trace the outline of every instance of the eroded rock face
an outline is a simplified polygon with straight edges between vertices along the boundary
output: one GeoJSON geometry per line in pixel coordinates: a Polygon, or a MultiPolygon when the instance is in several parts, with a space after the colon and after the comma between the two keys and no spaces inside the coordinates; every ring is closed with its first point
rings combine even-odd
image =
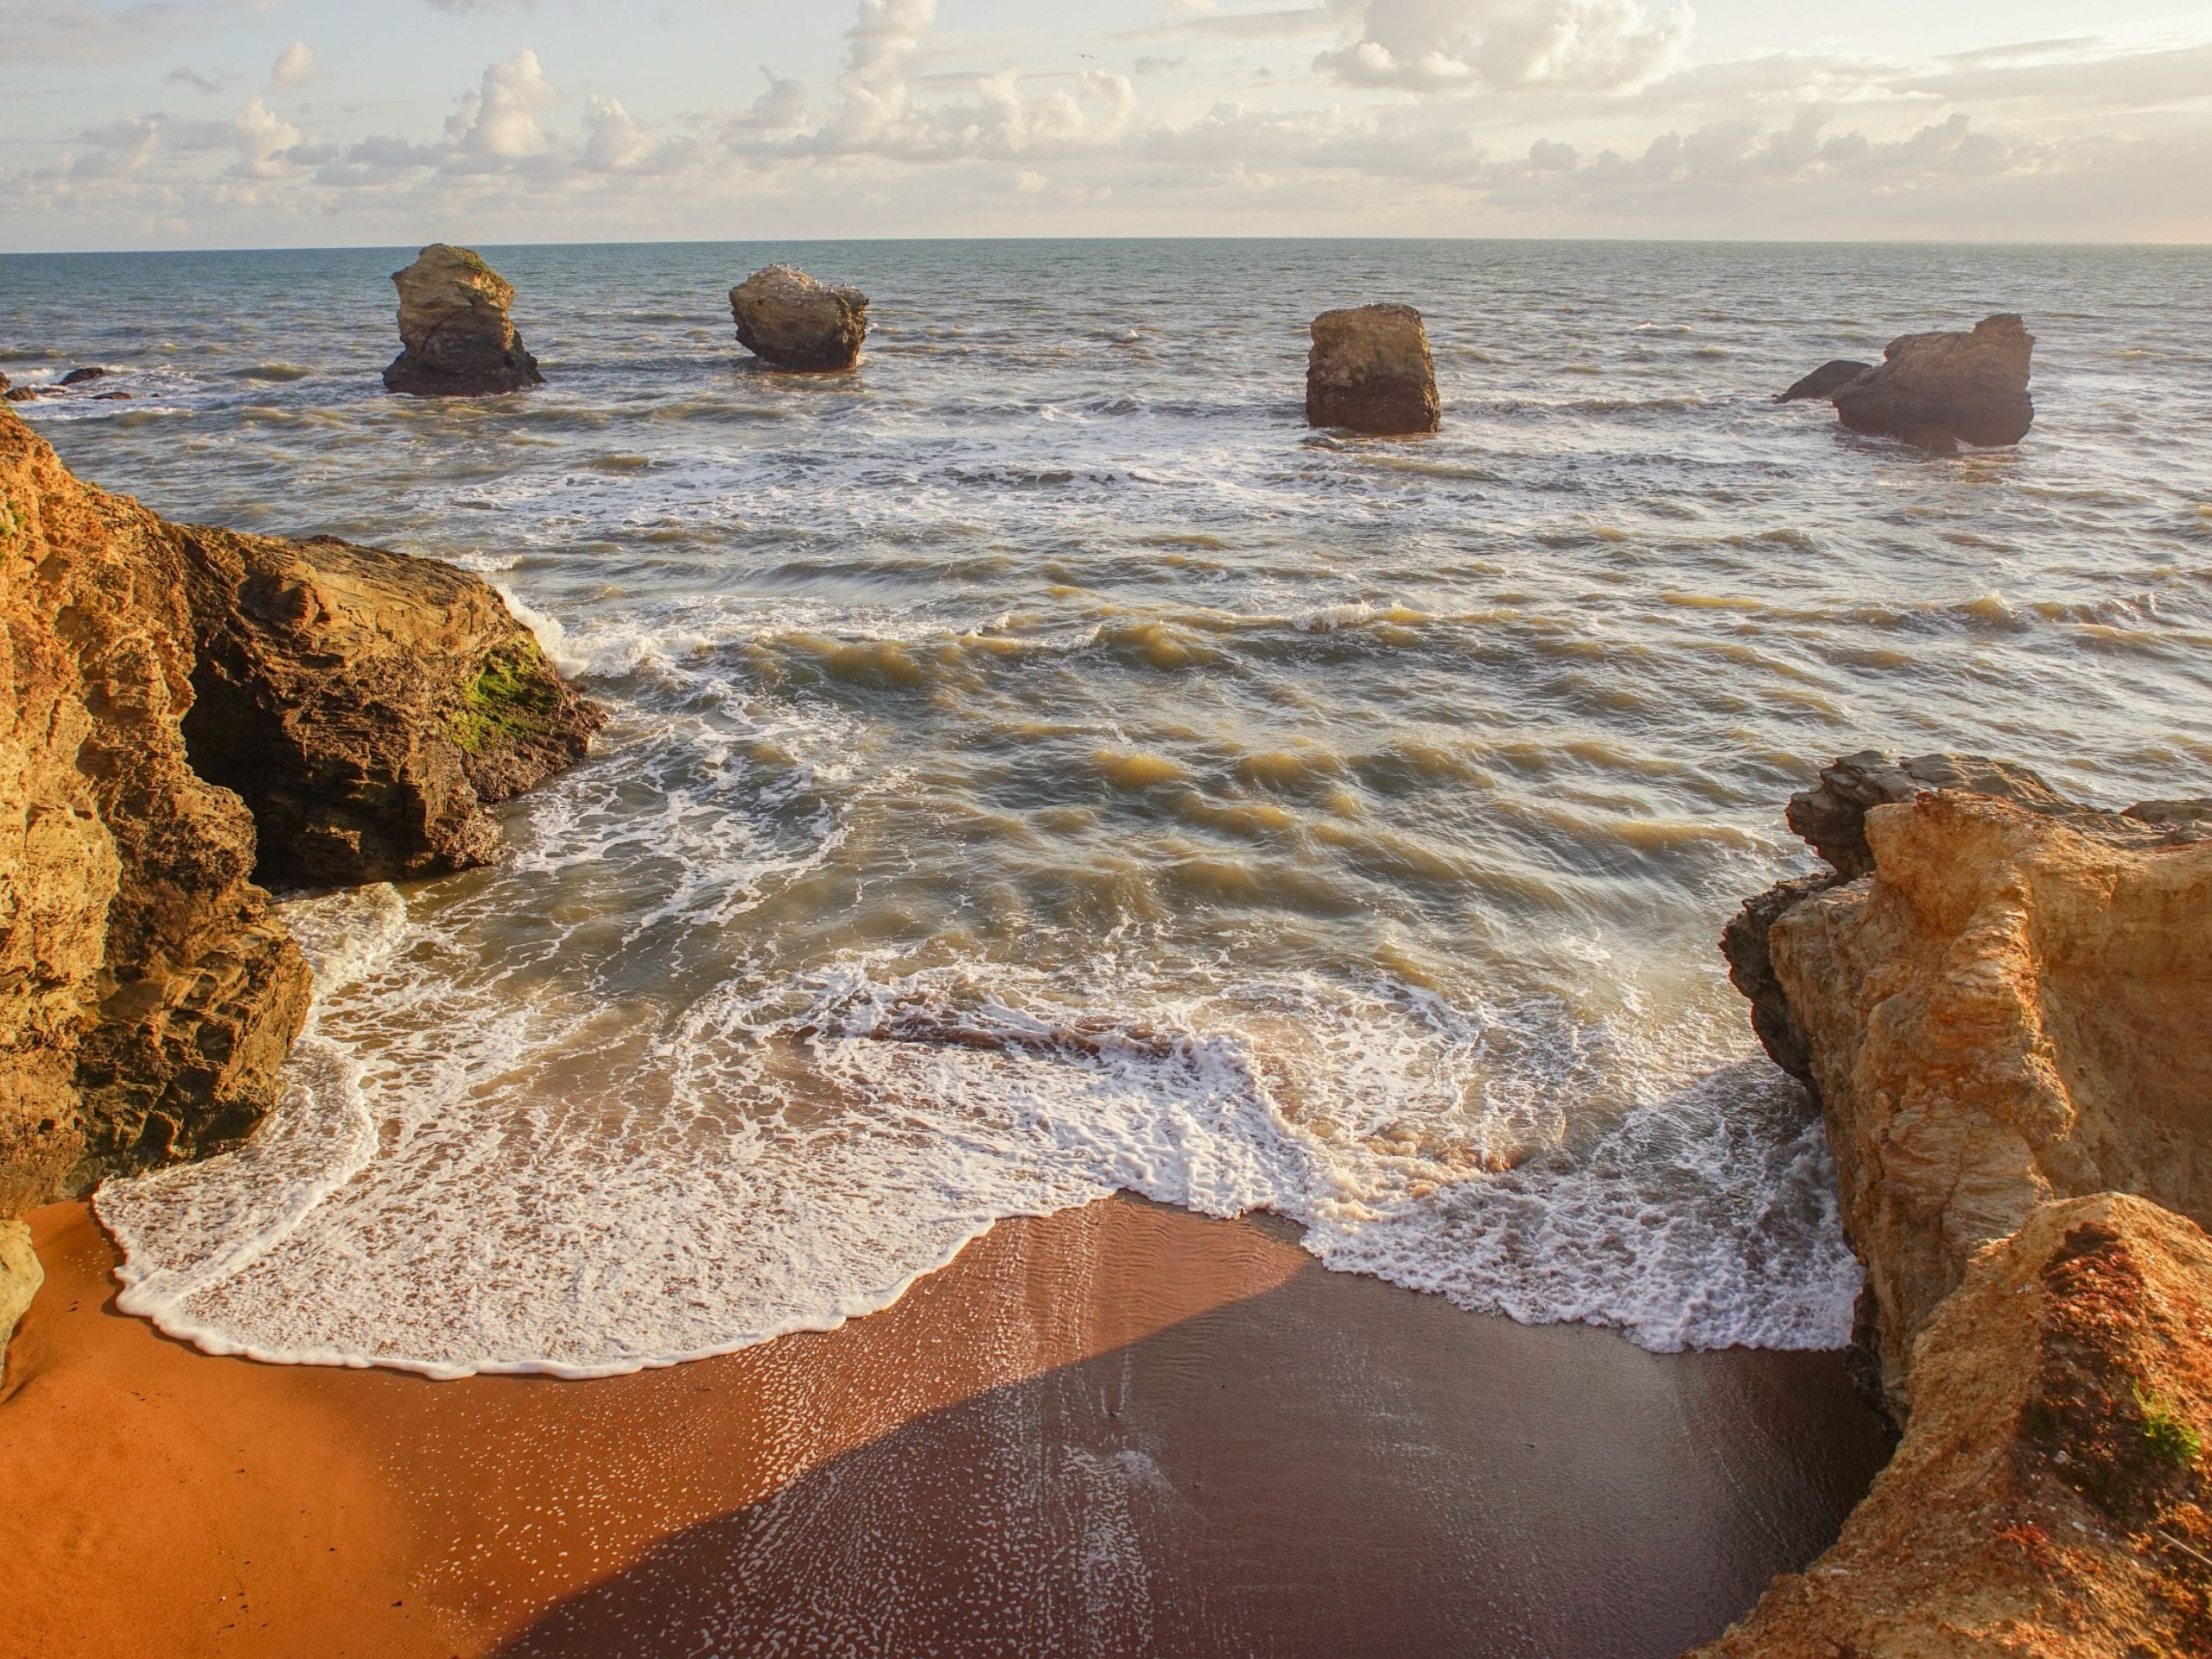
{"type": "Polygon", "coordinates": [[[308,968],[252,876],[254,825],[237,796],[204,782],[188,766],[181,726],[192,699],[193,635],[183,551],[170,528],[132,501],[83,486],[14,415],[0,410],[0,1218],[116,1171],[196,1155],[245,1135],[272,1103],[276,1075],[308,1008],[308,968]]]}
{"type": "Polygon", "coordinates": [[[199,652],[193,680],[197,700],[184,725],[194,766],[242,795],[259,826],[263,879],[289,884],[343,885],[439,874],[489,861],[498,834],[486,811],[582,758],[605,716],[565,683],[494,590],[478,578],[440,563],[321,537],[298,543],[195,527],[180,529],[199,652]]]}
{"type": "Polygon", "coordinates": [[[385,385],[390,391],[417,396],[482,396],[505,393],[543,384],[543,378],[507,315],[516,291],[472,251],[442,245],[423,248],[416,262],[391,276],[399,294],[398,325],[404,349],[384,373],[385,385]]]}
{"type": "Polygon", "coordinates": [[[7,1347],[16,1325],[43,1281],[43,1270],[33,1248],[29,1228],[22,1220],[0,1220],[0,1382],[5,1382],[7,1347]]]}
{"type": "Polygon", "coordinates": [[[1911,1406],[1910,1344],[1981,1245],[2011,1233],[2039,1203],[2107,1190],[2138,1192],[2202,1223],[2212,1218],[2212,1050],[2202,1012],[2212,997],[2212,808],[2201,802],[2146,803],[2117,814],[2069,804],[2030,772],[1974,757],[1927,757],[1899,765],[1868,753],[1841,762],[1791,804],[1790,821],[1833,864],[1834,874],[1788,883],[1747,906],[1726,938],[1733,977],[1754,1003],[1754,1023],[1777,1060],[1815,1084],[1838,1166],[1846,1230],[1868,1274],[1866,1309],[1885,1395],[1901,1418],[1911,1406]]]}
{"type": "Polygon", "coordinates": [[[2212,1653],[2212,1473],[2202,1449],[2212,1429],[2212,1243],[2195,1224],[2137,1198],[2107,1194],[2039,1207],[2010,1239],[1984,1249],[1928,1327],[1915,1357],[1916,1407],[1909,1433],[1834,1548],[1805,1574],[1781,1577],[1750,1617],[1700,1656],[1703,1659],[1936,1659],[2011,1654],[2064,1659],[2212,1653]]]}
{"type": "Polygon", "coordinates": [[[1873,371],[1873,365],[1851,359],[1836,359],[1827,362],[1774,397],[1776,403],[1807,400],[1826,400],[1873,371]]]}
{"type": "Polygon", "coordinates": [[[778,264],[756,273],[729,292],[740,344],[772,365],[786,370],[818,372],[849,370],[857,364],[868,330],[868,296],[851,286],[828,286],[791,266],[778,264]]]}
{"type": "Polygon", "coordinates": [[[1374,436],[1434,432],[1441,423],[1433,358],[1420,311],[1402,304],[1376,304],[1325,313],[1313,321],[1306,391],[1306,417],[1310,426],[1345,428],[1374,436]]]}
{"type": "Polygon", "coordinates": [[[1983,448],[2018,444],[2031,428],[2035,411],[2028,389],[2033,340],[2018,315],[2003,315],[1985,319],[1970,333],[1937,332],[1903,336],[1888,345],[1882,365],[1832,393],[1842,424],[1860,434],[1898,438],[1923,448],[1949,452],[1961,442],[1983,448]]]}

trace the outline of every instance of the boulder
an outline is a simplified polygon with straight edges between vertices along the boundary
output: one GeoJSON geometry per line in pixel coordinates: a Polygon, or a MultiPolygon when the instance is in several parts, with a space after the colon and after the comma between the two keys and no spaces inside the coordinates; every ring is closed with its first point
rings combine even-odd
{"type": "Polygon", "coordinates": [[[80,367],[71,371],[61,377],[60,383],[63,387],[72,387],[88,383],[105,377],[109,372],[102,367],[80,367]]]}
{"type": "Polygon", "coordinates": [[[5,1381],[7,1351],[16,1325],[28,1308],[43,1281],[43,1270],[33,1247],[29,1226],[19,1219],[0,1220],[0,1383],[5,1381]]]}
{"type": "Polygon", "coordinates": [[[27,385],[12,387],[0,393],[0,397],[10,403],[25,403],[35,400],[42,395],[40,389],[27,385]]]}
{"type": "Polygon", "coordinates": [[[1777,403],[1807,400],[1827,400],[1865,375],[1873,372],[1873,365],[1851,359],[1835,359],[1826,363],[1773,398],[1777,403]]]}
{"type": "Polygon", "coordinates": [[[310,986],[305,961],[252,877],[255,827],[241,801],[192,771],[182,733],[194,663],[186,560],[173,529],[133,502],[82,486],[16,416],[0,410],[0,1220],[88,1185],[103,1174],[196,1155],[243,1136],[275,1100],[276,1073],[306,1014],[310,986]]]}
{"type": "Polygon", "coordinates": [[[790,265],[775,264],[756,273],[729,292],[739,342],[763,360],[780,369],[816,372],[849,370],[856,365],[868,330],[868,297],[851,286],[827,286],[790,265]]]}
{"type": "Polygon", "coordinates": [[[485,863],[495,855],[498,833],[486,811],[582,759],[605,715],[564,683],[530,632],[482,580],[441,563],[322,537],[298,543],[207,528],[180,529],[196,636],[195,699],[183,729],[200,774],[238,791],[259,825],[263,880],[326,887],[429,875],[485,863]]]}
{"type": "Polygon", "coordinates": [[[2038,1207],[2009,1239],[1982,1250],[1927,1328],[1915,1356],[1916,1408],[1904,1440],[1832,1549],[1804,1573],[1781,1577],[1745,1620],[1699,1654],[1700,1659],[1973,1659],[2003,1653],[2075,1659],[2212,1653],[2212,1469],[2202,1453],[2212,1427],[2212,1243],[2196,1225],[2139,1198],[2107,1194],[2038,1207]]]}
{"type": "Polygon", "coordinates": [[[1306,419],[1313,427],[1342,427],[1367,435],[1385,435],[1433,432],[1441,423],[1433,359],[1420,311],[1401,304],[1373,304],[1325,313],[1313,321],[1306,391],[1306,419]]]}
{"type": "Polygon", "coordinates": [[[2018,315],[2000,315],[1983,320],[1971,333],[1938,332],[1904,336],[1888,345],[1883,364],[1832,394],[1841,423],[1856,433],[1899,438],[1923,448],[1950,452],[1961,442],[1978,447],[1999,447],[2019,443],[2032,425],[2034,409],[2028,390],[2033,341],[2018,315]]]}
{"type": "Polygon", "coordinates": [[[399,294],[398,325],[404,348],[383,376],[388,391],[416,396],[480,396],[505,393],[545,383],[507,314],[514,298],[514,289],[471,250],[434,244],[422,250],[416,262],[391,276],[399,294]]]}
{"type": "Polygon", "coordinates": [[[1912,1408],[1911,1344],[1981,1246],[2012,1233],[2040,1203],[2108,1190],[2138,1192],[2200,1222],[2212,1222],[2212,1052],[2202,1012],[2212,998],[2212,803],[2146,803],[2118,813],[2070,804],[2030,772],[1974,757],[1928,757],[1900,764],[1865,753],[1827,769],[1819,787],[1792,800],[1789,822],[1827,859],[1833,874],[1791,880],[1745,906],[1724,942],[1736,982],[1753,1001],[1755,1027],[1777,1061],[1814,1084],[1837,1165],[1845,1229],[1868,1274],[1861,1330],[1872,1342],[1886,1402],[1901,1418],[1912,1408]]]}

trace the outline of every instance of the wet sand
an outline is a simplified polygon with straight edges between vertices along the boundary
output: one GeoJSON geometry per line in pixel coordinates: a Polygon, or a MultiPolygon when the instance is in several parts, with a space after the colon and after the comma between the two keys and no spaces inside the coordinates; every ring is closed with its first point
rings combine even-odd
{"type": "Polygon", "coordinates": [[[592,1382],[493,1377],[439,1385],[391,1373],[273,1367],[201,1356],[112,1311],[112,1249],[82,1205],[55,1205],[33,1218],[48,1280],[12,1348],[0,1420],[0,1654],[30,1656],[1373,1656],[1425,1653],[1589,1659],[1672,1655],[1745,1610],[1770,1578],[1823,1549],[1889,1450],[1833,1355],[1736,1352],[1658,1357],[1587,1326],[1523,1327],[1318,1266],[1277,1224],[1217,1221],[1120,1198],[1047,1220],[1006,1223],[882,1314],[722,1359],[592,1382]]]}

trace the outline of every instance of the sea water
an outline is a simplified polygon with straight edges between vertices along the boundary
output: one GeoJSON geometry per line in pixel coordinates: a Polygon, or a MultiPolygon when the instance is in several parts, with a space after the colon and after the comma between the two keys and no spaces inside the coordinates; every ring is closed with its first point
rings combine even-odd
{"type": "Polygon", "coordinates": [[[1132,1191],[1211,1213],[1290,1217],[1319,1260],[1523,1320],[1592,1320],[1651,1347],[1840,1345],[1858,1287],[1811,1106],[1758,1052],[1714,943],[1739,899],[1810,864],[1779,812],[1825,758],[1865,747],[1993,752],[2102,804],[2205,791],[2212,760],[2212,263],[2206,251],[1314,242],[829,244],[490,248],[548,387],[480,403],[386,397],[397,251],[0,258],[0,368],[31,385],[91,362],[117,372],[86,391],[21,407],[83,475],[180,518],[364,541],[449,559],[493,581],[613,721],[590,761],[505,810],[501,862],[446,880],[285,900],[317,971],[317,1003],[274,1116],[236,1153],[102,1189],[97,1207],[127,1252],[125,1306],[214,1351],[422,1370],[602,1374],[725,1351],[879,1309],[995,1222],[1132,1191]],[[1826,408],[1768,399],[1818,362],[2012,309],[2037,333],[2037,428],[2019,449],[1941,458],[1842,433],[1826,408]],[[1446,413],[1435,437],[1363,442],[1302,424],[1305,325],[1322,308],[1389,298],[1425,311],[1446,413]],[[764,373],[733,341],[726,289],[778,257],[870,292],[874,334],[855,374],[764,373]]]}

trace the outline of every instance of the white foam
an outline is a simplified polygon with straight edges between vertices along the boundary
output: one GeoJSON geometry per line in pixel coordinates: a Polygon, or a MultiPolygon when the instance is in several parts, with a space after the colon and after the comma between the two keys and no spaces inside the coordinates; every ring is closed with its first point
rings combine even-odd
{"type": "Polygon", "coordinates": [[[363,977],[327,995],[330,1011],[294,1069],[283,1109],[256,1142],[230,1157],[103,1189],[99,1209],[130,1254],[125,1306],[208,1350],[273,1360],[391,1366],[443,1377],[489,1370],[598,1376],[727,1351],[880,1309],[1003,1217],[1052,1213],[1124,1189],[1218,1216],[1266,1209],[1299,1220],[1320,1260],[1519,1319],[1612,1324],[1647,1346],[1832,1346],[1845,1338],[1858,1275],[1834,1224],[1824,1149],[1789,1087],[1755,1065],[1714,1067],[1706,1042],[1589,1026],[1546,999],[1498,1010],[1460,1007],[1389,981],[1351,987],[1306,976],[1192,986],[1189,969],[1132,984],[1127,962],[1077,1000],[1043,974],[976,962],[905,975],[864,954],[798,979],[734,976],[680,1011],[472,975],[466,917],[414,924],[395,948],[385,908],[369,908],[378,945],[325,944],[326,960],[364,963],[363,977]],[[1577,1124],[1611,1123],[1579,1143],[1577,1124]]]}

